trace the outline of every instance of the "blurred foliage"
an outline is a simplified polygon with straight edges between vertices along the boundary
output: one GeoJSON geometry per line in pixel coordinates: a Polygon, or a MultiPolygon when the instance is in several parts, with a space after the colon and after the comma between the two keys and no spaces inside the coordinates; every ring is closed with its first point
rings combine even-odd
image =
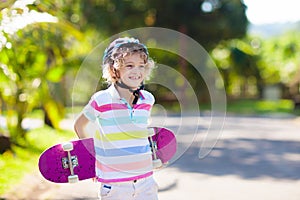
{"type": "Polygon", "coordinates": [[[299,70],[300,66],[300,59],[299,61],[300,53],[300,45],[299,30],[292,30],[287,32],[280,36],[275,37],[268,40],[262,40],[262,45],[260,54],[262,58],[259,64],[261,67],[261,72],[264,78],[269,83],[278,83],[289,84],[294,77],[295,73],[299,70]]]}
{"type": "MultiPolygon", "coordinates": [[[[59,121],[64,115],[64,107],[70,104],[73,83],[76,73],[84,59],[98,43],[114,34],[133,28],[149,26],[163,27],[178,31],[191,37],[204,46],[206,50],[210,52],[223,77],[226,91],[229,97],[262,97],[266,84],[281,84],[288,86],[297,82],[295,74],[299,68],[299,55],[300,41],[296,31],[280,36],[269,39],[265,39],[247,35],[248,22],[245,13],[246,7],[241,0],[193,0],[189,1],[175,0],[160,1],[156,0],[88,0],[84,1],[76,0],[57,0],[33,1],[27,5],[25,1],[18,0],[23,7],[13,6],[15,1],[5,1],[5,7],[0,7],[1,12],[0,17],[1,27],[10,24],[13,30],[9,31],[4,28],[0,28],[0,64],[0,99],[1,115],[5,114],[7,118],[7,127],[14,141],[18,138],[25,138],[26,133],[21,124],[25,116],[36,108],[44,110],[45,122],[57,129],[59,121]],[[42,21],[45,14],[50,20],[42,21]]],[[[158,61],[174,68],[186,78],[201,102],[209,102],[209,94],[203,79],[190,64],[178,56],[168,52],[150,49],[151,57],[158,61]]],[[[153,85],[149,85],[149,89],[155,91],[157,100],[176,107],[178,103],[173,93],[166,88],[153,85]]],[[[185,84],[179,79],[173,82],[181,91],[185,91],[185,84]]],[[[88,101],[89,94],[82,94],[80,103],[88,101]]],[[[86,89],[88,81],[82,80],[82,92],[87,92],[86,89]]]]}
{"type": "Polygon", "coordinates": [[[290,30],[281,35],[268,38],[264,38],[257,36],[253,36],[249,35],[242,39],[234,39],[221,42],[210,52],[224,78],[225,86],[228,95],[245,98],[250,97],[255,97],[262,98],[265,87],[272,85],[277,85],[281,91],[282,95],[278,98],[291,98],[295,95],[299,94],[300,68],[299,52],[300,46],[299,30],[290,30]]]}
{"type": "Polygon", "coordinates": [[[75,63],[80,61],[75,57],[71,57],[70,52],[74,40],[81,38],[81,33],[67,23],[42,23],[31,23],[30,17],[43,17],[42,13],[31,12],[26,5],[18,7],[15,6],[1,11],[3,20],[2,27],[4,39],[1,45],[0,60],[1,71],[0,76],[1,83],[0,88],[0,98],[3,103],[2,108],[6,114],[7,127],[9,131],[9,134],[13,143],[19,143],[24,140],[27,132],[22,126],[22,122],[26,115],[36,108],[41,108],[44,110],[45,122],[49,125],[55,128],[59,128],[59,122],[64,116],[64,77],[69,68],[73,68],[75,63]],[[17,24],[20,17],[24,17],[24,24],[18,24],[20,28],[10,26],[10,24],[17,24]]]}
{"type": "Polygon", "coordinates": [[[263,87],[263,80],[261,76],[259,67],[257,63],[260,58],[260,56],[257,49],[251,45],[253,38],[245,38],[243,39],[235,39],[224,41],[220,43],[212,50],[211,54],[217,65],[222,75],[223,75],[224,83],[227,94],[234,94],[236,90],[239,96],[245,97],[249,96],[256,94],[260,97],[262,97],[263,87]],[[249,85],[254,85],[255,89],[255,92],[249,92],[249,85]]]}
{"type": "MultiPolygon", "coordinates": [[[[12,148],[14,152],[6,152],[2,155],[0,155],[0,183],[0,196],[9,192],[12,187],[17,183],[22,180],[23,176],[24,175],[33,171],[31,170],[36,168],[38,164],[38,159],[41,153],[47,148],[58,143],[62,143],[66,141],[70,140],[74,138],[74,134],[72,131],[60,130],[55,130],[48,127],[44,127],[29,131],[27,135],[28,144],[26,149],[19,146],[12,145],[14,146],[12,148]]],[[[15,191],[8,199],[12,198],[17,199],[22,199],[24,198],[23,194],[19,194],[19,192],[15,191]]]]}
{"type": "Polygon", "coordinates": [[[193,38],[206,48],[211,48],[221,40],[226,39],[242,37],[246,34],[248,23],[245,12],[246,8],[241,0],[191,0],[187,1],[177,0],[141,0],[137,1],[131,0],[88,0],[81,3],[81,15],[77,24],[91,25],[98,30],[109,35],[115,34],[130,29],[139,27],[150,26],[162,27],[176,30],[188,35],[193,38]]]}
{"type": "Polygon", "coordinates": [[[220,40],[235,38],[241,38],[246,34],[248,23],[245,12],[246,8],[244,4],[239,0],[198,0],[186,1],[176,0],[160,1],[158,0],[153,3],[156,9],[156,22],[153,24],[160,27],[164,27],[176,30],[188,35],[194,39],[202,45],[208,50],[217,44],[220,40]]]}
{"type": "Polygon", "coordinates": [[[290,100],[284,100],[284,99],[276,101],[265,100],[243,99],[239,99],[241,100],[237,100],[231,101],[228,105],[227,110],[229,115],[231,114],[238,115],[259,116],[263,116],[263,115],[267,116],[274,115],[275,117],[276,113],[279,117],[286,116],[291,116],[291,114],[299,115],[298,111],[294,110],[294,106],[292,101],[290,100]]]}

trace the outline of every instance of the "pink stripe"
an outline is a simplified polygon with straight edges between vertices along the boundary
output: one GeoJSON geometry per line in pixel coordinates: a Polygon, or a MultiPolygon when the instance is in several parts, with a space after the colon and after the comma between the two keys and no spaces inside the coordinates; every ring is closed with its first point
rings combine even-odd
{"type": "Polygon", "coordinates": [[[126,105],[122,104],[116,104],[118,103],[110,104],[106,104],[101,106],[97,106],[99,105],[95,102],[97,101],[93,101],[91,104],[92,107],[96,110],[100,112],[104,112],[112,110],[116,110],[127,109],[126,105]]]}
{"type": "Polygon", "coordinates": [[[98,176],[97,181],[104,183],[120,182],[123,182],[136,180],[148,177],[154,174],[153,173],[152,171],[150,172],[149,172],[145,174],[137,176],[127,178],[111,179],[107,179],[99,178],[98,176]]]}
{"type": "MultiPolygon", "coordinates": [[[[98,105],[96,101],[95,100],[91,102],[91,106],[96,110],[100,112],[104,112],[113,110],[117,110],[128,109],[126,105],[124,104],[112,103],[114,104],[107,104],[99,106],[98,105]]],[[[132,108],[136,109],[145,110],[150,111],[150,110],[152,106],[149,104],[137,104],[132,108]]]]}
{"type": "Polygon", "coordinates": [[[145,110],[149,111],[150,110],[152,106],[149,104],[136,104],[135,106],[134,104],[134,109],[138,109],[145,110]]]}
{"type": "Polygon", "coordinates": [[[150,160],[150,163],[148,159],[146,160],[141,161],[137,162],[133,162],[124,164],[115,164],[107,165],[103,164],[98,161],[97,162],[97,168],[104,172],[111,172],[126,171],[130,171],[140,169],[142,169],[152,164],[150,160]]]}

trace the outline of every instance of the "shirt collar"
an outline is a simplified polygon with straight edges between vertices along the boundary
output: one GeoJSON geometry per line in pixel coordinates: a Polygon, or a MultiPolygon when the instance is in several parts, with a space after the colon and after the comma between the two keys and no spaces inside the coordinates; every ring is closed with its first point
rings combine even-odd
{"type": "MultiPolygon", "coordinates": [[[[117,99],[120,100],[121,98],[118,91],[117,90],[114,84],[111,84],[108,89],[108,93],[109,92],[113,99],[117,99]]],[[[144,95],[143,94],[141,89],[140,93],[140,97],[141,99],[145,99],[144,95]]]]}
{"type": "Polygon", "coordinates": [[[116,89],[114,84],[112,84],[108,89],[108,91],[114,100],[115,99],[121,99],[121,98],[117,90],[118,89],[116,89]]]}

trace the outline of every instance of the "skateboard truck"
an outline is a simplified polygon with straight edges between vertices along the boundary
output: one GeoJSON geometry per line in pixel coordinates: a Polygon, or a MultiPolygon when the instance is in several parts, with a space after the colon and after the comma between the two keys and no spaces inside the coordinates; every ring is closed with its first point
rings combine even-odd
{"type": "MultiPolygon", "coordinates": [[[[68,157],[64,157],[63,159],[62,157],[62,163],[63,169],[68,169],[69,167],[69,159],[68,157]]],[[[71,156],[71,162],[73,166],[74,169],[77,165],[78,167],[78,160],[77,156],[71,156]]]]}
{"type": "Polygon", "coordinates": [[[70,150],[71,152],[73,149],[73,144],[69,142],[62,144],[63,151],[67,151],[68,157],[62,159],[62,164],[64,169],[69,168],[70,170],[71,175],[69,176],[68,177],[68,182],[71,183],[75,183],[79,181],[78,175],[74,174],[74,166],[75,168],[78,164],[78,160],[76,156],[71,156],[70,150]]]}
{"type": "Polygon", "coordinates": [[[153,166],[156,170],[156,168],[159,168],[163,165],[161,160],[158,158],[157,157],[156,153],[157,149],[157,145],[155,141],[153,141],[152,137],[149,137],[150,142],[150,146],[152,150],[153,155],[153,159],[152,164],[153,162],[153,166]]]}

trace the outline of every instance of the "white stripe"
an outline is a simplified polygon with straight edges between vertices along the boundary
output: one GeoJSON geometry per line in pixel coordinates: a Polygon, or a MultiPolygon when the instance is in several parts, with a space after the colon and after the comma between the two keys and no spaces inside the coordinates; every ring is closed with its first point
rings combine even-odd
{"type": "Polygon", "coordinates": [[[107,165],[108,164],[125,164],[133,162],[137,162],[146,160],[150,159],[152,159],[148,157],[151,156],[151,152],[147,152],[149,153],[139,154],[124,156],[114,157],[110,157],[96,156],[96,159],[100,162],[107,165]]]}
{"type": "Polygon", "coordinates": [[[129,117],[130,115],[130,110],[126,109],[127,110],[112,110],[104,112],[101,113],[101,118],[107,118],[122,117],[129,117]]]}
{"type": "Polygon", "coordinates": [[[104,179],[115,179],[126,178],[134,176],[138,176],[144,174],[145,174],[152,171],[153,169],[152,165],[142,169],[136,170],[127,171],[111,172],[106,172],[104,173],[99,169],[97,167],[96,171],[96,175],[104,179]]]}
{"type": "Polygon", "coordinates": [[[143,146],[149,145],[149,143],[148,139],[131,139],[133,140],[122,141],[105,142],[97,140],[94,141],[96,147],[98,147],[104,149],[118,149],[130,147],[143,146]]]}
{"type": "Polygon", "coordinates": [[[125,125],[109,126],[105,126],[101,127],[103,133],[108,134],[119,133],[123,132],[126,133],[136,131],[148,131],[147,126],[148,128],[148,124],[123,124],[125,125]]]}

